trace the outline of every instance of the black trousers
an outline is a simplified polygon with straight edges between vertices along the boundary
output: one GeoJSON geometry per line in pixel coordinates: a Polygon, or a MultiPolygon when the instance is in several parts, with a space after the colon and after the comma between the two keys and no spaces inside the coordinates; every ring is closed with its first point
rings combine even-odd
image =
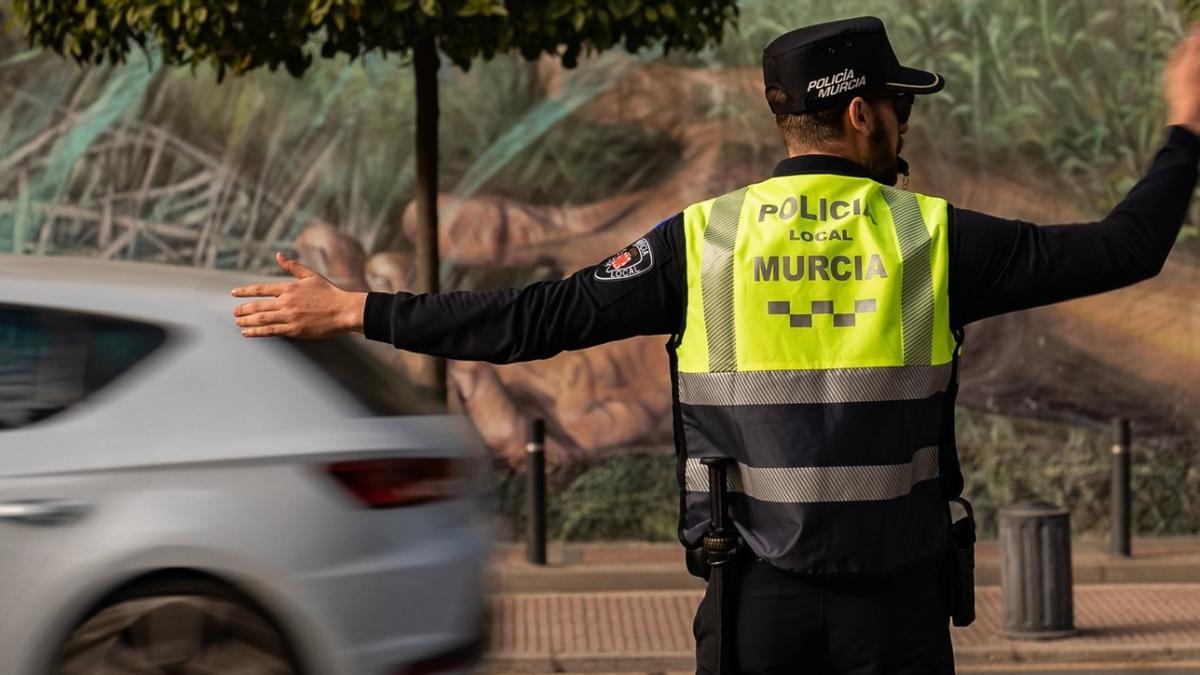
{"type": "MultiPolygon", "coordinates": [[[[737,663],[736,675],[949,675],[954,673],[953,655],[949,631],[948,600],[938,562],[922,563],[886,577],[862,579],[822,579],[789,573],[751,556],[742,556],[735,563],[729,596],[734,622],[733,660],[737,663]]],[[[707,592],[694,621],[698,675],[712,675],[714,647],[710,597],[707,592]]]]}

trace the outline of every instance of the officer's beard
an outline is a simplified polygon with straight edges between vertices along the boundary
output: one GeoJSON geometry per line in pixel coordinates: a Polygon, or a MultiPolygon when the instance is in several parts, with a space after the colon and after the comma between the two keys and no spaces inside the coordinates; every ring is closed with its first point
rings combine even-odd
{"type": "Polygon", "coordinates": [[[881,125],[873,130],[868,139],[868,155],[866,159],[866,168],[871,178],[882,184],[892,186],[897,184],[900,172],[907,175],[908,164],[898,156],[899,146],[896,151],[892,151],[888,130],[881,125]]]}

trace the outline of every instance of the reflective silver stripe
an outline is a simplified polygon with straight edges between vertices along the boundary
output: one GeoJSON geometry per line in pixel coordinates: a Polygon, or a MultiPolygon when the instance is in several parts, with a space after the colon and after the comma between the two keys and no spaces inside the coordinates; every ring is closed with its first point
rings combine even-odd
{"type": "MultiPolygon", "coordinates": [[[[742,493],[759,501],[781,503],[845,502],[852,501],[879,501],[893,499],[910,493],[915,484],[939,477],[938,452],[937,447],[927,447],[916,450],[910,463],[881,465],[818,467],[759,468],[738,463],[735,470],[728,474],[729,490],[742,493]]],[[[698,459],[690,458],[686,464],[686,490],[693,492],[709,492],[707,469],[698,459]]]]}
{"type": "Polygon", "coordinates": [[[718,198],[713,203],[705,230],[701,262],[701,287],[709,356],[709,370],[716,373],[736,370],[736,333],[734,324],[733,289],[734,260],[733,255],[744,199],[748,188],[743,188],[718,198]]]}
{"type": "Polygon", "coordinates": [[[930,235],[923,219],[917,197],[912,193],[883,185],[882,193],[890,209],[903,262],[901,284],[901,326],[904,363],[908,365],[923,365],[931,363],[932,353],[934,314],[934,304],[930,250],[930,235]]]}
{"type": "Polygon", "coordinates": [[[716,373],[678,373],[680,403],[690,405],[729,406],[796,404],[827,404],[884,401],[919,400],[947,390],[951,374],[951,363],[937,366],[908,366],[815,370],[752,371],[716,373]]]}
{"type": "Polygon", "coordinates": [[[889,86],[898,87],[906,89],[931,89],[937,87],[942,79],[940,75],[936,73],[933,73],[934,77],[933,83],[926,85],[916,85],[904,83],[890,82],[884,82],[885,86],[889,86]]]}

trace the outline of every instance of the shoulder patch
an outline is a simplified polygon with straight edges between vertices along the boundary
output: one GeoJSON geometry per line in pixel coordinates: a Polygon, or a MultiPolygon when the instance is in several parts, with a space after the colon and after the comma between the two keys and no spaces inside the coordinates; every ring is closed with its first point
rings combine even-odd
{"type": "Polygon", "coordinates": [[[597,268],[594,274],[595,278],[600,281],[618,281],[632,278],[640,275],[653,268],[653,255],[649,241],[644,237],[614,255],[597,268]]]}

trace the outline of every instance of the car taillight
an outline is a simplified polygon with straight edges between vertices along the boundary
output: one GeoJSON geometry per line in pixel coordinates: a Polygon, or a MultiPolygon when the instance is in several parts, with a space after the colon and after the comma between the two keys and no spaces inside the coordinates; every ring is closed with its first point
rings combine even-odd
{"type": "Polygon", "coordinates": [[[460,497],[467,489],[469,479],[465,460],[445,458],[396,458],[344,461],[326,466],[326,471],[344,487],[364,506],[376,509],[401,507],[460,497]]]}

